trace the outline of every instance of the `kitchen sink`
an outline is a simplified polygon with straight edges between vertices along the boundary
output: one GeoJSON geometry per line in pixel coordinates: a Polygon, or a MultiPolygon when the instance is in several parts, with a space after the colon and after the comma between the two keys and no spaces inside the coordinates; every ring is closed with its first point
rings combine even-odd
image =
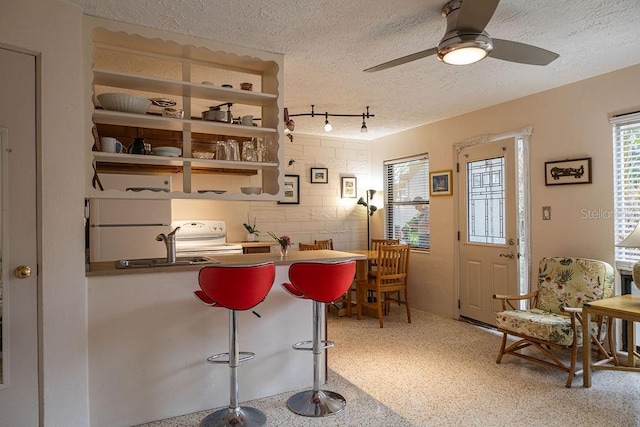
{"type": "Polygon", "coordinates": [[[135,268],[141,268],[160,267],[167,266],[186,265],[209,264],[219,263],[219,261],[208,257],[200,256],[194,256],[190,257],[177,257],[176,262],[174,263],[168,263],[166,258],[153,258],[141,259],[121,260],[114,262],[117,269],[135,268]]]}

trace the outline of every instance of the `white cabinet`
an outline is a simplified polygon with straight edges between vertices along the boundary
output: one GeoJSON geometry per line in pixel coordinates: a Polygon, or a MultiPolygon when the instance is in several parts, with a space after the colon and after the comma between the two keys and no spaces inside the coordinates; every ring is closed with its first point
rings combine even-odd
{"type": "Polygon", "coordinates": [[[283,56],[214,42],[86,16],[84,26],[87,129],[87,197],[112,198],[212,198],[226,200],[278,200],[282,192],[283,167],[283,56]],[[99,177],[101,172],[137,174],[172,173],[176,184],[170,193],[138,192],[131,194],[113,190],[101,191],[94,174],[99,177]],[[167,98],[177,103],[175,107],[184,111],[183,119],[162,116],[162,107],[152,107],[147,114],[135,114],[102,109],[96,99],[97,95],[106,92],[125,92],[149,98],[167,98]],[[181,157],[110,153],[94,151],[94,134],[118,138],[126,145],[136,137],[142,137],[154,147],[166,145],[181,148],[181,157]],[[215,152],[216,141],[237,140],[240,146],[247,140],[267,149],[261,161],[208,160],[193,158],[193,151],[215,152]],[[201,120],[201,113],[210,107],[229,102],[232,116],[253,115],[256,119],[253,126],[201,120]],[[244,195],[239,189],[245,186],[260,187],[264,190],[261,195],[244,195]],[[241,82],[252,82],[253,90],[239,90],[241,82]]]}

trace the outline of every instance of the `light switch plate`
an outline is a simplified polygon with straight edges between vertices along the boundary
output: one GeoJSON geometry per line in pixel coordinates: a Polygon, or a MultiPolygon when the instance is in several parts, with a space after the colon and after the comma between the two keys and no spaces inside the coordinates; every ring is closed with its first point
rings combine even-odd
{"type": "Polygon", "coordinates": [[[551,207],[549,206],[543,206],[542,211],[542,219],[545,220],[550,220],[551,218],[551,207]]]}

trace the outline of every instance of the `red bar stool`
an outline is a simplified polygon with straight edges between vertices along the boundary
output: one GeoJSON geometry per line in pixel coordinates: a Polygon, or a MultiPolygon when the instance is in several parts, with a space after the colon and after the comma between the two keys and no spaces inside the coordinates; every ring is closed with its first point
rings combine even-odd
{"type": "Polygon", "coordinates": [[[339,394],[331,391],[321,390],[320,386],[321,368],[320,357],[323,350],[334,346],[334,342],[321,340],[320,314],[324,311],[324,304],[332,302],[344,294],[351,286],[355,276],[356,264],[353,260],[336,263],[306,262],[296,263],[291,265],[289,272],[290,283],[282,283],[283,288],[295,297],[313,300],[313,334],[312,341],[299,342],[293,345],[294,350],[313,350],[314,382],[312,390],[303,391],[295,394],[288,399],[287,405],[290,410],[296,414],[310,417],[322,417],[334,414],[342,410],[346,405],[346,400],[339,394]]]}
{"type": "Polygon", "coordinates": [[[220,307],[229,309],[229,352],[216,354],[206,359],[211,363],[228,363],[230,370],[230,402],[229,407],[214,412],[203,419],[200,427],[221,426],[263,426],[266,422],[266,415],[258,409],[247,407],[240,407],[238,401],[238,383],[237,370],[240,363],[254,358],[255,354],[250,352],[240,352],[238,344],[238,311],[251,309],[264,300],[271,288],[275,278],[275,266],[272,262],[247,266],[207,266],[200,269],[198,281],[201,289],[194,291],[195,296],[204,304],[211,307],[220,307]]]}

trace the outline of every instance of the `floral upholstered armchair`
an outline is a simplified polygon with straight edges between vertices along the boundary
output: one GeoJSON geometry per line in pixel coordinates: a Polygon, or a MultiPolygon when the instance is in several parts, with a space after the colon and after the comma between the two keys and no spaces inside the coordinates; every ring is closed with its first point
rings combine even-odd
{"type": "MultiPolygon", "coordinates": [[[[537,290],[522,296],[494,295],[494,298],[502,300],[502,311],[497,313],[497,327],[503,334],[502,344],[497,359],[497,364],[501,362],[503,355],[508,354],[568,372],[566,387],[571,387],[574,376],[583,373],[576,370],[577,351],[584,339],[581,323],[582,306],[585,302],[612,297],[614,278],[612,266],[602,261],[580,258],[557,258],[541,258],[539,265],[537,290]],[[570,360],[568,364],[560,359],[553,349],[570,349],[570,360]],[[520,339],[507,347],[507,335],[518,337],[520,339]],[[529,300],[528,309],[520,309],[519,305],[522,300],[529,300]],[[539,352],[521,351],[530,346],[539,352]]],[[[606,334],[604,318],[595,318],[590,327],[590,336],[603,359],[598,364],[606,362],[611,359],[602,344],[606,334]]],[[[612,349],[612,341],[609,335],[609,345],[612,349]]]]}

